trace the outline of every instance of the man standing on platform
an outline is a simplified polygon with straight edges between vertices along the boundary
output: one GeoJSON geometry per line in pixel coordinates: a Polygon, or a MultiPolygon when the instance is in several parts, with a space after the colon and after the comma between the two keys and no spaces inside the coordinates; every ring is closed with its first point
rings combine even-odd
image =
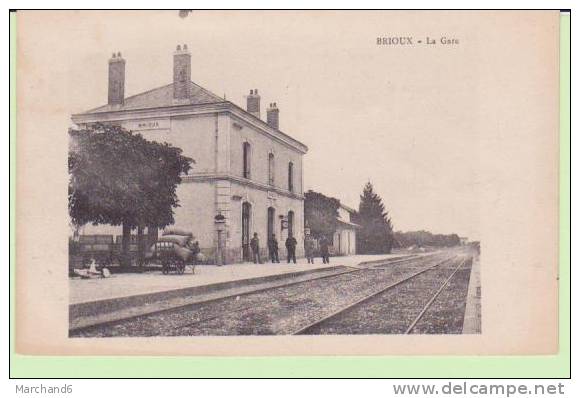
{"type": "Polygon", "coordinates": [[[254,263],[261,264],[260,254],[259,241],[258,234],[254,232],[254,235],[250,242],[250,246],[252,251],[253,259],[254,263]]]}
{"type": "Polygon", "coordinates": [[[305,255],[309,264],[314,264],[314,248],[315,250],[314,240],[308,233],[305,237],[304,243],[305,255]]]}
{"type": "Polygon", "coordinates": [[[280,263],[279,259],[278,250],[278,242],[275,234],[272,234],[268,242],[268,246],[270,258],[272,263],[280,263]]]}
{"type": "Polygon", "coordinates": [[[321,256],[324,264],[328,264],[329,262],[329,255],[330,257],[329,249],[330,243],[328,239],[324,236],[323,236],[320,241],[319,243],[321,256]]]}
{"type": "Polygon", "coordinates": [[[296,239],[292,236],[290,234],[286,240],[285,244],[287,251],[287,262],[290,263],[291,259],[293,260],[294,264],[296,264],[296,260],[295,251],[297,243],[296,239]]]}

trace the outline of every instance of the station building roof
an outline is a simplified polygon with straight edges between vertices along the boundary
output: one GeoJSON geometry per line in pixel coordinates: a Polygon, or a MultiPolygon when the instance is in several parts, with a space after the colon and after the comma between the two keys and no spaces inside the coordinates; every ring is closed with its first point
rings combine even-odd
{"type": "MultiPolygon", "coordinates": [[[[108,104],[83,112],[87,114],[102,113],[106,112],[136,110],[174,106],[174,98],[173,83],[150,90],[125,98],[123,104],[117,105],[112,105],[108,104]]],[[[190,93],[189,102],[183,102],[182,105],[195,105],[219,103],[227,101],[193,82],[190,82],[190,93]]]]}

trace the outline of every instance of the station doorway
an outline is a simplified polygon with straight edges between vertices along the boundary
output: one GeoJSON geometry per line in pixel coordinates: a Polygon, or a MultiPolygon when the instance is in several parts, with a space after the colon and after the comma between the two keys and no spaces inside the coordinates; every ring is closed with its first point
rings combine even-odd
{"type": "Polygon", "coordinates": [[[266,240],[269,241],[272,237],[272,236],[275,232],[275,210],[272,206],[268,208],[267,221],[267,235],[266,240]]]}
{"type": "Polygon", "coordinates": [[[245,201],[242,205],[242,251],[243,261],[251,261],[250,246],[250,232],[251,210],[251,204],[245,201]]]}

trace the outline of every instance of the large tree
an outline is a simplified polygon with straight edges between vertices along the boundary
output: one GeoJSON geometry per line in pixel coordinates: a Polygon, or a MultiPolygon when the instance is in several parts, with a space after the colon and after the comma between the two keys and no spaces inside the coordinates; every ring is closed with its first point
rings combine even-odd
{"type": "Polygon", "coordinates": [[[374,192],[372,184],[368,182],[363,189],[363,193],[360,197],[359,211],[354,215],[354,221],[362,227],[357,234],[357,252],[361,254],[375,254],[390,253],[393,245],[393,230],[391,220],[379,195],[374,192]]]}
{"type": "MultiPolygon", "coordinates": [[[[191,167],[192,159],[182,155],[182,150],[165,143],[159,143],[146,140],[139,134],[135,134],[118,126],[96,124],[80,130],[70,129],[69,168],[69,212],[72,222],[79,226],[87,223],[100,224],[123,225],[122,262],[127,265],[129,257],[130,232],[134,228],[138,228],[141,236],[144,227],[164,227],[173,223],[173,208],[179,206],[176,189],[181,180],[181,174],[187,174],[191,167]]],[[[143,243],[141,238],[138,246],[142,251],[143,243]]]]}
{"type": "Polygon", "coordinates": [[[325,236],[331,240],[333,235],[336,230],[337,226],[338,209],[340,205],[340,201],[336,198],[328,197],[320,193],[310,190],[305,193],[304,208],[305,223],[310,229],[312,237],[319,238],[325,236]]]}

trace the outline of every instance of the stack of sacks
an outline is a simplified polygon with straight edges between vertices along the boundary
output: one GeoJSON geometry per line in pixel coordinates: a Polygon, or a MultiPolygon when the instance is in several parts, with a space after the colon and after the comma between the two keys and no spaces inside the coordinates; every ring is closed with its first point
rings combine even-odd
{"type": "Polygon", "coordinates": [[[175,235],[164,235],[158,239],[158,242],[171,242],[176,244],[180,246],[186,246],[187,242],[191,239],[191,236],[175,235]]]}
{"type": "Polygon", "coordinates": [[[174,253],[184,261],[188,261],[192,258],[193,251],[186,247],[188,242],[193,238],[192,232],[186,232],[186,231],[174,228],[171,228],[164,231],[161,238],[158,239],[158,242],[169,242],[173,243],[173,247],[174,253]]]}
{"type": "Polygon", "coordinates": [[[182,229],[176,228],[169,228],[165,230],[164,230],[162,234],[163,236],[172,235],[176,235],[193,237],[192,233],[190,232],[188,232],[182,229]]]}

